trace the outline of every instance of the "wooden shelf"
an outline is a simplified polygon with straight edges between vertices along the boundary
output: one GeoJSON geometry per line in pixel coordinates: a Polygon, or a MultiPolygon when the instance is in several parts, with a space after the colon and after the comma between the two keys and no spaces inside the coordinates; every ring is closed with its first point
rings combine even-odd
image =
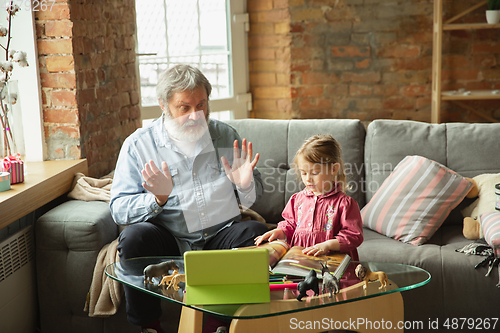
{"type": "Polygon", "coordinates": [[[433,27],[433,43],[432,66],[431,123],[441,123],[441,102],[444,100],[454,101],[458,106],[474,113],[491,122],[498,122],[498,120],[482,113],[480,110],[476,110],[465,103],[459,102],[465,100],[500,100],[500,94],[494,94],[492,90],[478,90],[470,91],[466,94],[456,91],[441,91],[442,75],[442,69],[441,69],[443,58],[442,52],[443,36],[443,31],[462,30],[491,29],[500,29],[500,24],[476,23],[454,23],[459,19],[472,12],[486,5],[487,1],[482,1],[473,5],[449,19],[443,22],[443,0],[434,0],[433,27]]]}
{"type": "Polygon", "coordinates": [[[467,92],[449,91],[443,91],[441,99],[444,100],[485,100],[500,99],[500,93],[494,94],[492,90],[472,90],[467,92]]]}
{"type": "Polygon", "coordinates": [[[443,26],[443,30],[467,30],[486,29],[496,29],[500,28],[500,24],[477,23],[476,23],[470,23],[466,24],[444,24],[443,26]]]}
{"type": "Polygon", "coordinates": [[[1,214],[0,223],[0,229],[5,227],[24,216],[39,208],[60,196],[70,191],[75,174],[79,172],[88,174],[87,159],[81,159],[79,160],[50,161],[36,162],[25,162],[26,168],[25,180],[23,183],[11,185],[11,189],[0,193],[0,210],[1,214]]]}

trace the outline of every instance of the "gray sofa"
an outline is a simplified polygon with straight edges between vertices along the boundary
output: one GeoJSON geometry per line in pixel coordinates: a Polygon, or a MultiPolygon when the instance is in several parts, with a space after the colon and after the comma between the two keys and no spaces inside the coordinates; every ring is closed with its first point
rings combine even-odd
{"type": "MultiPolygon", "coordinates": [[[[481,173],[500,173],[500,147],[498,143],[500,124],[465,124],[461,123],[431,124],[409,121],[376,120],[365,128],[359,120],[267,120],[249,119],[229,121],[243,137],[253,142],[255,151],[261,154],[258,166],[263,178],[264,198],[252,207],[270,223],[279,223],[282,209],[292,194],[301,188],[298,178],[290,167],[294,153],[305,138],[318,133],[329,133],[338,139],[343,148],[344,160],[350,167],[348,175],[352,186],[351,196],[363,207],[373,196],[375,187],[368,184],[380,184],[406,155],[422,155],[443,164],[464,176],[473,177],[481,173]]],[[[99,250],[118,236],[118,228],[113,222],[106,203],[71,200],[60,205],[40,217],[36,224],[36,241],[37,275],[41,330],[43,333],[72,332],[136,332],[137,328],[127,323],[124,303],[115,316],[104,318],[90,318],[83,310],[94,267],[99,250]]],[[[456,208],[429,242],[420,246],[409,245],[386,237],[368,229],[364,230],[365,239],[359,250],[361,260],[411,264],[428,270],[433,275],[429,284],[403,293],[406,320],[422,320],[427,328],[428,319],[439,319],[440,325],[448,318],[497,318],[500,305],[500,290],[494,286],[499,281],[496,269],[489,277],[485,277],[485,269],[473,270],[482,257],[465,255],[454,251],[471,242],[462,236],[462,218],[456,208]]],[[[164,316],[162,324],[167,332],[175,331],[180,308],[164,301],[164,316]]]]}

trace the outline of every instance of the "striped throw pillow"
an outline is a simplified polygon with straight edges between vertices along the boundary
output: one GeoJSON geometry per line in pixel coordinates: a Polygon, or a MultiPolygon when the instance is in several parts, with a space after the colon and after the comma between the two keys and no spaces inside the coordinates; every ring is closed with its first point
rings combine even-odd
{"type": "Polygon", "coordinates": [[[449,214],[464,198],[472,185],[468,180],[446,167],[436,162],[420,156],[406,156],[397,166],[376,192],[371,200],[361,211],[364,225],[370,229],[400,241],[414,245],[420,245],[426,242],[442,224],[449,214]]]}
{"type": "Polygon", "coordinates": [[[491,246],[493,250],[496,257],[500,257],[500,212],[492,212],[490,213],[485,213],[481,215],[481,222],[482,228],[486,242],[491,246]]]}

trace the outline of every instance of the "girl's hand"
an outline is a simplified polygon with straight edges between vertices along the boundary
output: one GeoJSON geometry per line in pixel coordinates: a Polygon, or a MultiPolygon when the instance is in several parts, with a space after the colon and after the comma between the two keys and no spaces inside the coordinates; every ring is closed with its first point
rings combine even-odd
{"type": "Polygon", "coordinates": [[[329,250],[324,248],[321,244],[318,244],[311,247],[304,248],[302,251],[304,254],[314,256],[322,255],[326,255],[327,254],[329,250]]]}
{"type": "Polygon", "coordinates": [[[339,245],[338,240],[334,239],[333,239],[320,243],[316,244],[313,246],[305,248],[302,251],[304,254],[314,256],[325,255],[330,251],[339,251],[339,245]]]}
{"type": "Polygon", "coordinates": [[[268,240],[270,242],[273,240],[278,239],[282,239],[286,238],[286,236],[283,230],[277,228],[267,232],[262,235],[257,237],[254,239],[255,243],[255,245],[260,245],[264,240],[268,240]]]}

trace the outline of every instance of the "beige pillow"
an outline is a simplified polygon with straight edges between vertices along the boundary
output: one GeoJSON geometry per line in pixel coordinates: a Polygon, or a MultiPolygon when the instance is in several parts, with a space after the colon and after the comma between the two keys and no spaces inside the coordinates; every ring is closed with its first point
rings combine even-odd
{"type": "Polygon", "coordinates": [[[480,215],[486,213],[495,212],[495,202],[496,198],[495,193],[495,184],[500,183],[500,174],[482,174],[475,177],[472,179],[476,182],[478,189],[478,199],[474,201],[471,205],[461,211],[464,217],[471,217],[476,220],[480,222],[480,215]]]}

